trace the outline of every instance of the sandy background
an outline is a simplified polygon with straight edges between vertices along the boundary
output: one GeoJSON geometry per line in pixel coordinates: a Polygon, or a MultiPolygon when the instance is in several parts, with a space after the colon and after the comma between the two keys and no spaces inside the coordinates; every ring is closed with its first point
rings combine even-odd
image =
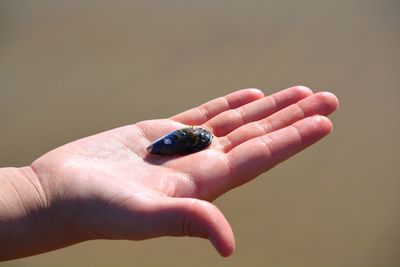
{"type": "Polygon", "coordinates": [[[247,87],[258,87],[268,94],[296,84],[307,85],[316,91],[331,90],[342,100],[339,112],[331,117],[335,125],[335,131],[324,141],[248,184],[227,194],[216,201],[232,224],[236,235],[237,250],[232,257],[226,259],[219,257],[207,241],[190,238],[164,238],[140,242],[118,241],[91,241],[46,254],[0,264],[4,266],[277,266],[400,266],[400,119],[400,2],[396,0],[313,1],[244,1],[143,0],[139,1],[0,1],[0,166],[23,166],[49,150],[70,141],[112,128],[146,119],[166,117],[231,91],[247,87]]]}

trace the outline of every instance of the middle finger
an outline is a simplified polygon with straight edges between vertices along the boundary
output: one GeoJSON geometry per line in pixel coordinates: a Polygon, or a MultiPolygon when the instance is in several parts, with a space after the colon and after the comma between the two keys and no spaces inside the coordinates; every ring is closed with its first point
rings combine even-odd
{"type": "Polygon", "coordinates": [[[220,140],[225,151],[229,151],[236,146],[248,140],[283,128],[307,117],[317,114],[327,116],[338,108],[338,100],[334,94],[327,92],[320,92],[305,98],[269,116],[258,121],[255,121],[242,126],[223,137],[220,140]]]}

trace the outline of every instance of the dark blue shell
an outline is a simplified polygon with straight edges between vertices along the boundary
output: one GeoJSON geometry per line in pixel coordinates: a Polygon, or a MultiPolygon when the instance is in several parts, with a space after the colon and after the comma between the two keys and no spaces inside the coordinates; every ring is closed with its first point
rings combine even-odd
{"type": "Polygon", "coordinates": [[[167,134],[163,136],[155,141],[149,146],[145,149],[150,153],[162,155],[184,154],[193,153],[204,149],[209,146],[212,141],[213,137],[210,131],[200,128],[188,127],[186,128],[180,129],[167,134]]]}

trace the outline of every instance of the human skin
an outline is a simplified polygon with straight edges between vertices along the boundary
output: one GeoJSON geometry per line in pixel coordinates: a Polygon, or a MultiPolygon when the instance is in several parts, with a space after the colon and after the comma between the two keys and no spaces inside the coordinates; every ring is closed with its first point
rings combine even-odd
{"type": "Polygon", "coordinates": [[[8,260],[38,254],[93,239],[116,239],[139,240],[164,236],[194,236],[209,239],[222,256],[228,256],[233,252],[235,245],[232,229],[220,210],[210,202],[228,191],[246,183],[319,140],[332,131],[332,124],[326,116],[338,109],[338,100],[333,94],[326,92],[314,93],[306,87],[296,86],[265,97],[259,89],[243,89],[213,100],[168,119],[149,120],[107,131],[66,144],[47,153],[36,160],[29,166],[18,168],[0,168],[0,260],[8,260]],[[215,135],[212,144],[206,150],[183,156],[164,156],[149,154],[145,149],[152,141],[167,133],[190,125],[207,129],[215,135]]]}

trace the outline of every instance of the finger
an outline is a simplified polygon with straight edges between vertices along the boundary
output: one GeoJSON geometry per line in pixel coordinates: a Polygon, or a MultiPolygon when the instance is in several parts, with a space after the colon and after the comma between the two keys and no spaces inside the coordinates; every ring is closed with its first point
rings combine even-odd
{"type": "Polygon", "coordinates": [[[233,251],[235,246],[233,233],[231,228],[226,219],[218,208],[209,202],[190,198],[169,198],[169,200],[163,201],[157,212],[158,216],[154,217],[153,223],[159,227],[160,236],[164,235],[177,236],[192,236],[204,238],[208,238],[219,253],[223,256],[229,256],[233,251]]]}
{"type": "Polygon", "coordinates": [[[227,110],[236,108],[243,105],[261,98],[264,96],[262,91],[256,89],[250,88],[252,89],[243,89],[229,94],[223,97],[219,97],[201,105],[174,116],[171,119],[184,124],[191,125],[199,125],[204,123],[218,114],[227,110]]]}
{"type": "Polygon", "coordinates": [[[327,92],[321,92],[307,97],[294,104],[291,105],[279,111],[264,119],[244,125],[230,133],[221,139],[225,151],[229,151],[234,147],[246,141],[251,139],[277,130],[292,124],[297,121],[313,115],[318,114],[326,116],[335,111],[338,107],[339,103],[337,97],[331,93],[327,92]]]}
{"type": "Polygon", "coordinates": [[[332,128],[332,124],[328,118],[318,115],[308,117],[282,129],[270,133],[247,141],[232,149],[228,154],[228,158],[230,169],[231,177],[226,183],[229,187],[233,188],[251,180],[266,171],[270,169],[279,163],[289,158],[322,138],[331,132],[332,128]]]}
{"type": "Polygon", "coordinates": [[[217,137],[223,136],[229,133],[233,130],[243,125],[253,121],[259,120],[276,112],[312,94],[312,92],[309,88],[302,86],[295,86],[258,100],[239,107],[235,109],[227,110],[211,119],[206,124],[207,128],[211,129],[214,135],[219,136],[217,137]]]}

